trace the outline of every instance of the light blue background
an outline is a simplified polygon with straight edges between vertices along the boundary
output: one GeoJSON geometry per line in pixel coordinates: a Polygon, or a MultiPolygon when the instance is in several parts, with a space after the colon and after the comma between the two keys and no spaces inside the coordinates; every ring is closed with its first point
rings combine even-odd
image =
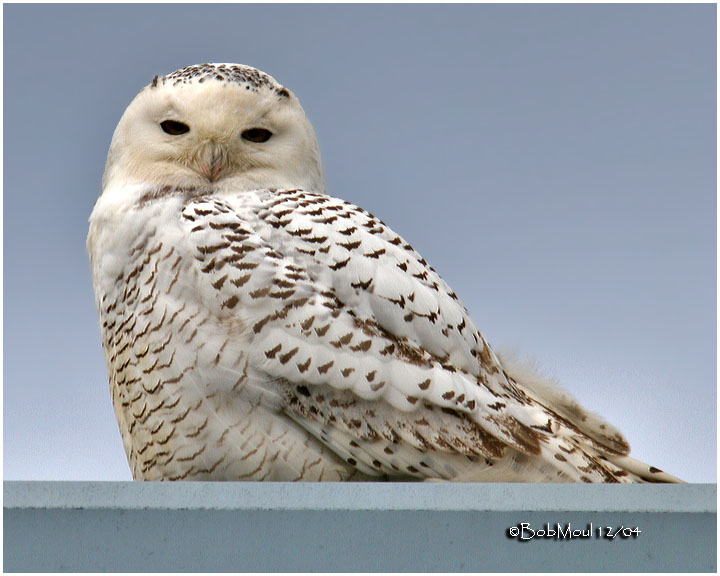
{"type": "Polygon", "coordinates": [[[454,288],[491,344],[531,356],[590,408],[605,416],[627,434],[634,456],[691,481],[716,481],[716,9],[715,5],[554,5],[404,6],[160,5],[88,6],[6,5],[4,13],[4,479],[130,479],[111,404],[85,245],[88,217],[99,192],[105,157],[115,124],[135,94],[155,76],[201,61],[254,64],[296,92],[316,129],[323,154],[328,192],[369,209],[412,243],[454,288]]]}

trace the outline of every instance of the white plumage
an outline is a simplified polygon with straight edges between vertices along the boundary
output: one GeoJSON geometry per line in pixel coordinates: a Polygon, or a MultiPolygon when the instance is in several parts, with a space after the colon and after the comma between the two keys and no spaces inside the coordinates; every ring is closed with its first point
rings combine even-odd
{"type": "Polygon", "coordinates": [[[318,148],[314,134],[295,96],[264,73],[244,65],[195,65],[154,80],[129,106],[116,130],[109,153],[102,194],[92,214],[88,241],[113,401],[135,479],[266,479],[271,480],[432,479],[487,481],[675,481],[673,477],[627,457],[628,445],[617,429],[581,408],[567,393],[495,355],[454,293],[406,240],[363,209],[325,194],[318,148]]]}

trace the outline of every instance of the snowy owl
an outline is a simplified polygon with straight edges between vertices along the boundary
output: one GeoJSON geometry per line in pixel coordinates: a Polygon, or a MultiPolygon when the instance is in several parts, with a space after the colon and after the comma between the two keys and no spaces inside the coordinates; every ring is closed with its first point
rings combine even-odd
{"type": "Polygon", "coordinates": [[[266,73],[244,65],[202,63],[153,79],[128,107],[113,134],[100,196],[91,215],[88,245],[114,408],[133,475],[137,480],[453,480],[458,481],[673,482],[674,477],[629,457],[628,443],[614,427],[581,407],[567,392],[498,356],[475,326],[458,297],[413,247],[370,212],[325,193],[319,150],[313,130],[296,96],[266,73]]]}

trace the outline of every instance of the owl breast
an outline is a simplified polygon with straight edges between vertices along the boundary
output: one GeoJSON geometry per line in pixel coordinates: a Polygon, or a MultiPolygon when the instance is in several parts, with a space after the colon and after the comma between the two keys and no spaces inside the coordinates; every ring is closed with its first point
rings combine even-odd
{"type": "MultiPolygon", "coordinates": [[[[182,217],[187,195],[153,198],[108,221],[93,221],[91,257],[113,404],[134,478],[145,480],[340,480],[359,475],[354,468],[344,463],[307,432],[282,415],[277,394],[266,387],[249,360],[248,323],[254,321],[232,302],[218,302],[213,289],[205,293],[199,288],[197,263],[211,252],[193,254],[186,241],[188,219],[182,217]]],[[[258,286],[273,275],[258,266],[239,266],[253,272],[258,286]]]]}

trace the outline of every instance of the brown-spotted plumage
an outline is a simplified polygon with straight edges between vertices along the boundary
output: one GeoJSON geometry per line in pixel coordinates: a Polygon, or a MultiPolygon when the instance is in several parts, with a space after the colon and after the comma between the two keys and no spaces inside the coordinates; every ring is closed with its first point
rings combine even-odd
{"type": "Polygon", "coordinates": [[[675,478],[629,458],[627,441],[612,426],[581,408],[569,395],[496,356],[455,294],[407,241],[363,209],[325,194],[317,145],[311,128],[295,96],[264,73],[238,65],[200,65],[152,81],[128,108],[113,137],[102,194],[92,215],[88,240],[113,400],[128,457],[136,479],[301,480],[436,479],[482,481],[671,481],[675,478]]]}

